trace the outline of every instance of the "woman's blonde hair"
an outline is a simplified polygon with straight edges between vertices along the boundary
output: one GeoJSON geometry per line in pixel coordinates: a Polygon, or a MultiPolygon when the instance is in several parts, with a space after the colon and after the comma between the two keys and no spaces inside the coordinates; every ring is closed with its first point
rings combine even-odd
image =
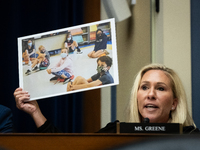
{"type": "Polygon", "coordinates": [[[182,84],[180,79],[176,73],[171,69],[166,67],[165,65],[159,64],[151,64],[144,67],[140,70],[136,76],[134,83],[132,88],[131,95],[129,103],[127,110],[128,116],[127,115],[128,122],[141,122],[141,118],[140,114],[138,110],[137,98],[137,94],[140,84],[142,78],[145,73],[150,70],[160,70],[164,72],[168,77],[171,81],[171,87],[173,92],[174,98],[177,98],[178,103],[176,109],[173,111],[171,111],[171,117],[170,122],[173,123],[179,123],[183,124],[183,126],[195,125],[193,120],[190,116],[188,111],[188,107],[187,102],[185,91],[182,84]]]}

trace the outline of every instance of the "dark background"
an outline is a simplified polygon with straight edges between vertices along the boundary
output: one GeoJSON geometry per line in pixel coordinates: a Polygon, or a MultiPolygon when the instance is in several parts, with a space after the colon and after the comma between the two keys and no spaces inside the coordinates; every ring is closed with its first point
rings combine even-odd
{"type": "MultiPolygon", "coordinates": [[[[18,65],[18,53],[17,38],[20,37],[39,33],[82,24],[86,22],[84,18],[85,11],[84,6],[85,0],[33,0],[29,1],[23,0],[6,0],[0,2],[0,25],[1,29],[0,33],[1,43],[1,57],[0,61],[1,67],[1,100],[0,104],[4,105],[12,109],[14,122],[15,132],[35,132],[35,125],[31,117],[27,114],[21,111],[16,108],[14,99],[13,94],[14,90],[19,86],[18,65]]],[[[45,116],[59,128],[64,132],[83,132],[83,111],[84,107],[83,102],[83,93],[78,93],[76,94],[72,94],[39,100],[38,102],[42,111],[45,116]]]]}

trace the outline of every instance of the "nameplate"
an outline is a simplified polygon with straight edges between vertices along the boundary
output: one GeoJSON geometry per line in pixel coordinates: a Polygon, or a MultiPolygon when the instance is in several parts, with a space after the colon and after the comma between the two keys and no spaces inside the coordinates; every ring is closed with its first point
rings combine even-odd
{"type": "Polygon", "coordinates": [[[117,122],[117,133],[151,133],[168,134],[182,134],[182,124],[176,123],[129,123],[121,122],[117,122]]]}

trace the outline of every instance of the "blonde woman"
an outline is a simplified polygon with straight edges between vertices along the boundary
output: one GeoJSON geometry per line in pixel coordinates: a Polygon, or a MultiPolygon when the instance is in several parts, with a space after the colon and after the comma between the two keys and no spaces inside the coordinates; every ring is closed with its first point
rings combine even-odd
{"type": "MultiPolygon", "coordinates": [[[[136,77],[132,88],[130,100],[127,109],[127,122],[131,122],[138,123],[143,122],[144,118],[149,118],[150,123],[178,123],[183,124],[183,133],[199,132],[198,131],[193,120],[189,115],[187,101],[185,92],[179,77],[173,70],[163,65],[159,64],[151,64],[142,68],[139,72],[136,77]]],[[[109,132],[112,128],[113,132],[116,128],[115,123],[110,123],[104,128],[99,131],[102,132],[109,132]]]]}

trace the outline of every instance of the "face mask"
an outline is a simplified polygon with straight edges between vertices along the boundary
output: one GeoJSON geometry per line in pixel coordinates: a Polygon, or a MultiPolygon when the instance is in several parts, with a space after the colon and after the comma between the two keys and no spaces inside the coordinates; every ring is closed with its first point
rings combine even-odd
{"type": "Polygon", "coordinates": [[[61,53],[61,57],[63,58],[67,57],[67,53],[61,53]]]}
{"type": "Polygon", "coordinates": [[[42,52],[40,53],[45,53],[45,49],[44,49],[40,51],[42,52]]]}
{"type": "Polygon", "coordinates": [[[70,38],[66,38],[69,40],[71,40],[71,36],[70,38]]]}
{"type": "Polygon", "coordinates": [[[28,43],[28,44],[31,48],[32,44],[32,43],[28,43]]]}
{"type": "Polygon", "coordinates": [[[101,34],[97,34],[98,37],[101,37],[101,34]]]}
{"type": "Polygon", "coordinates": [[[107,67],[99,66],[97,66],[97,72],[99,73],[103,72],[107,72],[107,67]]]}

